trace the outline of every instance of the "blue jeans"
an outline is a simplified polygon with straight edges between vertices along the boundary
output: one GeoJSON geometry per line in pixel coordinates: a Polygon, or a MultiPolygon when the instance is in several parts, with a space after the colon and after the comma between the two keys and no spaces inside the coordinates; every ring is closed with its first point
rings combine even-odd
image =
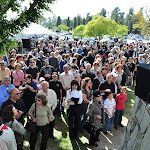
{"type": "Polygon", "coordinates": [[[121,125],[122,117],[124,113],[124,110],[118,110],[116,109],[114,121],[114,126],[121,125]]]}
{"type": "Polygon", "coordinates": [[[108,130],[112,130],[112,123],[114,116],[114,115],[110,118],[109,118],[107,113],[105,111],[105,123],[104,132],[107,132],[108,130]]]}

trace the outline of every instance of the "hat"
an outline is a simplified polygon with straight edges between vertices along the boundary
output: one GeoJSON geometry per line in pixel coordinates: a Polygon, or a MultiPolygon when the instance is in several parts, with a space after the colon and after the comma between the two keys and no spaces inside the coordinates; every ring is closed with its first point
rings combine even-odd
{"type": "Polygon", "coordinates": [[[53,72],[52,75],[53,76],[57,76],[57,72],[53,72]]]}
{"type": "Polygon", "coordinates": [[[45,81],[45,78],[44,77],[40,77],[39,81],[42,82],[40,81],[45,81]]]}
{"type": "Polygon", "coordinates": [[[105,93],[101,93],[99,90],[95,90],[94,92],[93,90],[93,98],[100,97],[98,96],[103,96],[104,94],[105,93]]]}

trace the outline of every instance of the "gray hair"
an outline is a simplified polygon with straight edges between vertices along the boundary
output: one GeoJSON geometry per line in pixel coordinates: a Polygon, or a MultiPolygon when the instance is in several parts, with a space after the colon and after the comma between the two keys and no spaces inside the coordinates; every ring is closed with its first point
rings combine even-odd
{"type": "Polygon", "coordinates": [[[48,88],[49,87],[49,83],[47,81],[43,81],[42,84],[43,86],[43,84],[47,84],[48,88]]]}
{"type": "Polygon", "coordinates": [[[91,67],[91,64],[89,63],[88,62],[85,66],[86,69],[88,65],[89,66],[91,67]]]}
{"type": "Polygon", "coordinates": [[[63,70],[65,68],[69,68],[69,66],[70,65],[66,64],[63,66],[63,70]]]}
{"type": "Polygon", "coordinates": [[[5,79],[9,78],[9,79],[11,83],[11,77],[7,76],[5,76],[2,80],[2,84],[5,80],[5,79]]]}

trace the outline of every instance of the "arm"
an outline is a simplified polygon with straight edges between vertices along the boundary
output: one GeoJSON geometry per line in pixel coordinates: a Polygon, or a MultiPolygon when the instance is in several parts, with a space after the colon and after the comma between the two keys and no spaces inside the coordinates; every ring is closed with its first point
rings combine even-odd
{"type": "Polygon", "coordinates": [[[83,93],[82,92],[83,99],[86,103],[90,103],[91,102],[87,99],[87,95],[83,93]]]}
{"type": "Polygon", "coordinates": [[[53,94],[53,102],[52,111],[54,111],[57,105],[57,97],[56,93],[52,90],[53,94]]]}
{"type": "Polygon", "coordinates": [[[37,92],[37,90],[34,90],[33,87],[32,87],[29,85],[25,85],[26,88],[28,88],[33,92],[37,92]]]}

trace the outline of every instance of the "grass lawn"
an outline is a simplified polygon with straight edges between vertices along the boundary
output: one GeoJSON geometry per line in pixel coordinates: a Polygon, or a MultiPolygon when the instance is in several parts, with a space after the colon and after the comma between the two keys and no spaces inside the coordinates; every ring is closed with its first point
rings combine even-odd
{"type": "MultiPolygon", "coordinates": [[[[79,134],[79,140],[74,141],[70,141],[69,136],[67,122],[67,118],[66,114],[64,115],[62,115],[62,120],[60,120],[57,116],[56,118],[54,135],[58,138],[55,140],[49,139],[48,142],[47,146],[47,150],[86,150],[95,149],[88,146],[88,133],[86,132],[83,133],[85,134],[79,134]]],[[[134,92],[134,88],[128,88],[127,96],[128,98],[126,102],[125,101],[125,106],[126,106],[124,115],[122,124],[125,126],[127,125],[128,119],[130,115],[130,112],[134,102],[135,97],[134,92]]],[[[29,150],[29,137],[30,135],[27,131],[24,142],[24,150],[29,150]]],[[[38,142],[37,140],[36,150],[40,150],[41,133],[40,135],[39,133],[38,142]]],[[[104,138],[108,139],[106,140],[111,144],[111,147],[114,147],[115,150],[117,146],[118,148],[118,145],[115,146],[115,141],[110,142],[111,140],[108,140],[109,136],[104,138]]],[[[107,145],[109,145],[103,140],[104,142],[99,143],[104,146],[100,149],[107,149],[107,145]]],[[[119,129],[118,134],[122,133],[121,134],[120,136],[122,136],[124,130],[123,129],[119,129]]],[[[116,138],[114,137],[112,137],[112,138],[116,138]]],[[[104,136],[103,133],[102,135],[104,136]]],[[[115,136],[115,132],[114,135],[115,136]]],[[[114,148],[110,148],[112,149],[114,148]]],[[[111,139],[111,136],[110,138],[111,139]]]]}

